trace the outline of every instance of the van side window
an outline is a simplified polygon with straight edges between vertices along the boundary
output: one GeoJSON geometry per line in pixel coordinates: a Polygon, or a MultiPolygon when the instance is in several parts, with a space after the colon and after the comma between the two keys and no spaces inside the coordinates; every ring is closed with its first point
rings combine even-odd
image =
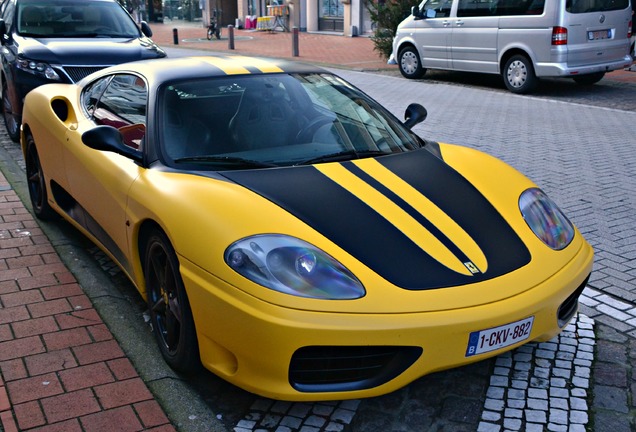
{"type": "Polygon", "coordinates": [[[566,0],[566,11],[572,13],[577,13],[600,12],[626,9],[629,5],[629,0],[566,0]]]}
{"type": "Polygon", "coordinates": [[[434,0],[430,1],[427,1],[425,5],[425,10],[435,10],[436,13],[435,18],[441,18],[450,16],[450,13],[452,4],[452,0],[434,0]]]}
{"type": "Polygon", "coordinates": [[[471,0],[460,0],[457,16],[486,16],[490,15],[499,16],[530,15],[543,15],[545,0],[494,0],[489,3],[489,8],[485,9],[491,13],[487,14],[478,15],[474,14],[466,14],[467,10],[464,14],[460,15],[460,13],[462,6],[462,1],[467,2],[471,0]]]}
{"type": "Polygon", "coordinates": [[[490,16],[496,15],[497,0],[460,0],[458,5],[457,16],[460,17],[467,17],[490,16]]]}

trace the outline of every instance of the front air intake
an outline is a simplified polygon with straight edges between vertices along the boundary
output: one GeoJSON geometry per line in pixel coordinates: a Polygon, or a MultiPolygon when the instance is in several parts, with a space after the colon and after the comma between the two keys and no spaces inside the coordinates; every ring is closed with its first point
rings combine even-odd
{"type": "Polygon", "coordinates": [[[578,299],[586,286],[590,276],[588,275],[584,282],[562,303],[557,312],[558,326],[562,328],[568,323],[576,312],[578,308],[578,299]]]}
{"type": "Polygon", "coordinates": [[[421,347],[389,346],[311,346],[301,348],[295,352],[290,363],[289,378],[292,387],[301,392],[332,392],[351,391],[367,389],[379,386],[395,378],[411,366],[421,355],[423,351],[421,347]]]}

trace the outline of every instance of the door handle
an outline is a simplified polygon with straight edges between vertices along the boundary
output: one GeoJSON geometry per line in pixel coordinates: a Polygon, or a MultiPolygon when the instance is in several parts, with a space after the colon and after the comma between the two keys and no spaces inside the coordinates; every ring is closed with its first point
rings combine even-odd
{"type": "Polygon", "coordinates": [[[445,19],[442,23],[443,27],[448,27],[450,26],[450,22],[446,20],[445,19]]]}
{"type": "Polygon", "coordinates": [[[459,27],[463,26],[464,22],[463,20],[457,20],[455,24],[457,24],[455,25],[459,27]]]}

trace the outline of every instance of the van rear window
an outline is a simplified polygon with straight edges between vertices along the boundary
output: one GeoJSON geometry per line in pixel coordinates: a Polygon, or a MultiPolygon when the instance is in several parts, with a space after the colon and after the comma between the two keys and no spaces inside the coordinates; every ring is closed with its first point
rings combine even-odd
{"type": "Polygon", "coordinates": [[[622,10],[629,7],[629,0],[567,0],[566,5],[566,11],[572,13],[581,13],[598,12],[618,10],[622,10]]]}

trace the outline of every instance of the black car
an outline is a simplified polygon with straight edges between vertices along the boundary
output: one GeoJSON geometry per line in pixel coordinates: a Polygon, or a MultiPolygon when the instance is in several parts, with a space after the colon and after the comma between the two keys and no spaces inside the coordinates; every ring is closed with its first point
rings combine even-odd
{"type": "Polygon", "coordinates": [[[0,51],[3,112],[8,134],[14,141],[19,141],[23,99],[29,91],[38,86],[48,83],[74,83],[91,73],[108,66],[138,60],[165,57],[166,53],[150,39],[152,32],[147,23],[142,22],[140,28],[122,6],[115,0],[5,0],[0,7],[0,42],[3,46],[0,51]]]}

